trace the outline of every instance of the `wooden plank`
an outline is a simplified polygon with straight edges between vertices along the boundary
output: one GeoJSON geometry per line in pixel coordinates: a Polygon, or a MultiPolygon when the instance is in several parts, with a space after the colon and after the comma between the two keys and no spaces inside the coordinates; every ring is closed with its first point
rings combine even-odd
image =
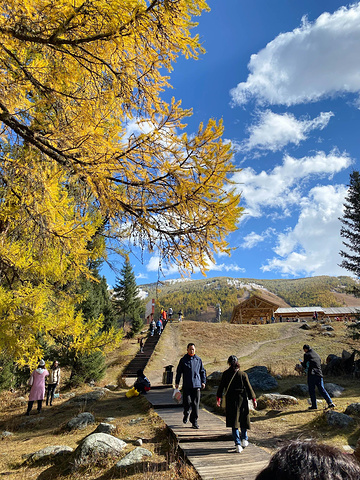
{"type": "Polygon", "coordinates": [[[226,442],[211,442],[181,443],[179,446],[203,480],[222,480],[233,479],[254,480],[258,474],[268,463],[270,456],[267,452],[251,444],[243,450],[240,454],[235,452],[235,447],[231,440],[226,442]]]}
{"type": "Polygon", "coordinates": [[[173,389],[151,390],[146,396],[159,415],[172,431],[178,442],[179,447],[203,480],[254,480],[259,472],[269,463],[270,455],[259,447],[251,444],[240,453],[236,453],[231,434],[231,429],[226,427],[225,420],[204,409],[200,409],[198,422],[200,429],[192,429],[190,422],[184,426],[182,406],[175,403],[172,399],[173,389]]]}

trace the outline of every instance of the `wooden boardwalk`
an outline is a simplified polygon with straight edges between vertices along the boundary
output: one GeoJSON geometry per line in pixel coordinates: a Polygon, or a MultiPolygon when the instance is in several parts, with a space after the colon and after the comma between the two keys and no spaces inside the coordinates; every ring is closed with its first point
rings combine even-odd
{"type": "Polygon", "coordinates": [[[226,427],[224,420],[204,409],[200,409],[199,418],[199,430],[192,429],[190,423],[184,425],[182,421],[183,417],[181,405],[176,405],[172,399],[172,388],[166,388],[158,389],[154,388],[148,393],[147,397],[152,406],[172,431],[178,442],[179,447],[203,480],[254,480],[259,472],[269,463],[270,455],[266,451],[250,443],[240,454],[236,453],[231,434],[231,429],[226,427]]]}

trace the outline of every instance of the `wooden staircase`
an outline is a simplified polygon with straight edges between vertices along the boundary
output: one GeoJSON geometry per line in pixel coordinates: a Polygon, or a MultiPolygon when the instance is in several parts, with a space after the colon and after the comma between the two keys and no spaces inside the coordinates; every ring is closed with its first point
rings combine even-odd
{"type": "Polygon", "coordinates": [[[144,370],[159,340],[160,336],[155,332],[153,336],[148,336],[144,344],[143,353],[138,352],[135,357],[131,360],[123,372],[123,378],[137,378],[137,371],[140,369],[144,370]]]}

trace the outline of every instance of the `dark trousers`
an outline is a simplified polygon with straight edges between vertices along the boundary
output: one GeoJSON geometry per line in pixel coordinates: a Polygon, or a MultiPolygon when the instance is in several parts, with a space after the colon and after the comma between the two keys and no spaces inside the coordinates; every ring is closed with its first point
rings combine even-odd
{"type": "Polygon", "coordinates": [[[48,405],[50,399],[50,405],[52,405],[53,397],[54,399],[54,394],[57,384],[58,383],[53,383],[55,384],[48,384],[47,395],[46,401],[46,405],[48,405]]]}
{"type": "Polygon", "coordinates": [[[318,375],[309,375],[308,378],[308,385],[310,397],[312,405],[312,407],[316,408],[317,406],[316,396],[315,391],[315,387],[317,387],[319,392],[330,406],[331,402],[332,403],[331,397],[329,395],[324,386],[323,378],[318,375]]]}
{"type": "MultiPolygon", "coordinates": [[[[32,409],[34,401],[28,401],[28,406],[27,410],[26,415],[29,415],[32,409]]],[[[38,400],[37,403],[37,412],[40,413],[42,408],[42,404],[43,400],[38,400]]]]}
{"type": "Polygon", "coordinates": [[[199,413],[200,395],[200,388],[192,388],[188,389],[183,388],[183,396],[184,418],[188,417],[190,412],[190,421],[193,425],[197,423],[199,413]]]}

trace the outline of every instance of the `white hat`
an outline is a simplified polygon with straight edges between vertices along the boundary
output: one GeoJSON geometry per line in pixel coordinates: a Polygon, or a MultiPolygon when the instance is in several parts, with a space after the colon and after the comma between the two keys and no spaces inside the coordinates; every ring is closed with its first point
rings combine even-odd
{"type": "Polygon", "coordinates": [[[45,362],[42,358],[39,363],[40,368],[41,367],[44,367],[45,366],[45,362]]]}

